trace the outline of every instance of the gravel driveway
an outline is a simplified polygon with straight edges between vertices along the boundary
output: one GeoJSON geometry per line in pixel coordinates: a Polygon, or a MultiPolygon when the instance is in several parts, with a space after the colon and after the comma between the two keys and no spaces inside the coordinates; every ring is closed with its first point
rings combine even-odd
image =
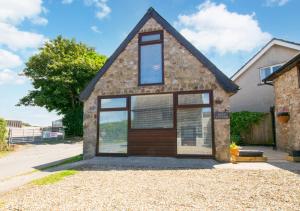
{"type": "Polygon", "coordinates": [[[42,186],[27,185],[4,195],[0,196],[0,200],[3,210],[198,210],[202,209],[217,210],[243,210],[247,209],[258,210],[300,210],[300,178],[299,174],[284,170],[247,170],[225,169],[213,169],[211,163],[202,169],[192,169],[172,168],[167,169],[157,168],[153,169],[149,168],[142,169],[126,167],[106,167],[102,165],[86,165],[80,168],[80,172],[73,176],[68,177],[61,181],[55,184],[42,186]]]}
{"type": "Polygon", "coordinates": [[[27,172],[34,171],[35,167],[47,164],[64,159],[77,155],[82,153],[82,141],[73,142],[67,141],[62,142],[64,143],[52,142],[47,143],[33,144],[24,146],[19,150],[15,152],[11,153],[7,156],[0,159],[0,181],[27,172]]]}

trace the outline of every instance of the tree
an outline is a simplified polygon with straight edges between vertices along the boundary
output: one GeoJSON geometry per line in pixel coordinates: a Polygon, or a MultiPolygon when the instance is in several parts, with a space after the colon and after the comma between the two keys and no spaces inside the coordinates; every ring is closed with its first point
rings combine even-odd
{"type": "Polygon", "coordinates": [[[0,118],[0,151],[2,151],[7,150],[8,146],[7,145],[6,138],[7,132],[7,128],[6,130],[7,125],[6,121],[2,118],[0,118]]]}
{"type": "Polygon", "coordinates": [[[59,114],[64,115],[63,122],[66,127],[66,135],[82,136],[83,105],[79,98],[79,94],[96,73],[102,67],[106,60],[106,57],[97,53],[93,48],[89,47],[82,43],[77,43],[74,39],[70,40],[59,36],[58,37],[48,42],[41,48],[40,48],[38,53],[30,58],[24,70],[24,74],[32,80],[34,90],[29,91],[28,95],[19,100],[18,105],[33,106],[39,106],[44,107],[49,111],[55,111],[59,114]]]}

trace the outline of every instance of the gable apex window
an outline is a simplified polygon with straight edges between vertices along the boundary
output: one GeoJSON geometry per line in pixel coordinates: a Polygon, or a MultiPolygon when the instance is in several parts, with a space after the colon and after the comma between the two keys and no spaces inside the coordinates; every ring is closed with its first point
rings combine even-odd
{"type": "Polygon", "coordinates": [[[140,33],[139,36],[139,85],[153,85],[164,84],[163,56],[163,31],[155,31],[149,32],[140,33]]]}

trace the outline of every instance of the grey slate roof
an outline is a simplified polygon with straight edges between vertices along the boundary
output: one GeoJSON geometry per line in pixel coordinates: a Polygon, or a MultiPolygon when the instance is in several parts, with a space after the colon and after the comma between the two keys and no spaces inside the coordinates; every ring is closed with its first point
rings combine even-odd
{"type": "Polygon", "coordinates": [[[281,75],[289,70],[299,63],[300,63],[300,53],[298,53],[298,54],[288,61],[282,66],[277,70],[263,80],[265,83],[269,81],[271,81],[281,75]]]}
{"type": "Polygon", "coordinates": [[[163,18],[151,7],[150,7],[147,12],[142,18],[116,50],[106,62],[96,75],[90,82],[86,87],[80,94],[80,100],[85,101],[89,97],[95,86],[97,82],[109,68],[115,60],[128,44],[140,30],[147,21],[151,18],[155,19],[159,24],[161,24],[164,29],[177,39],[177,41],[183,45],[193,55],[209,70],[214,74],[217,80],[222,87],[225,91],[230,93],[234,93],[238,91],[238,86],[232,81],[211,62],[198,50],[188,41],[172,26],[163,18]]]}

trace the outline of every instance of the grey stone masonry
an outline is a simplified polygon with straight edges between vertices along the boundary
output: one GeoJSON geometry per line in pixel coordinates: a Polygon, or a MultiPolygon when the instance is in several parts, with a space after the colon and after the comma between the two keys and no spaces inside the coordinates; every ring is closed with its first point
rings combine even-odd
{"type": "MultiPolygon", "coordinates": [[[[152,93],[174,92],[179,91],[208,90],[213,90],[214,110],[220,112],[229,111],[229,93],[225,92],[217,81],[214,75],[202,64],[195,57],[158,23],[151,17],[141,29],[140,32],[146,32],[159,30],[163,30],[164,36],[164,73],[165,81],[164,85],[146,86],[138,86],[138,34],[131,40],[123,52],[117,58],[105,73],[98,81],[93,91],[89,97],[84,103],[84,158],[90,158],[95,156],[97,136],[97,100],[98,96],[131,94],[152,93]]],[[[223,161],[228,161],[229,155],[230,124],[229,119],[214,120],[216,153],[216,159],[223,161]]]]}

